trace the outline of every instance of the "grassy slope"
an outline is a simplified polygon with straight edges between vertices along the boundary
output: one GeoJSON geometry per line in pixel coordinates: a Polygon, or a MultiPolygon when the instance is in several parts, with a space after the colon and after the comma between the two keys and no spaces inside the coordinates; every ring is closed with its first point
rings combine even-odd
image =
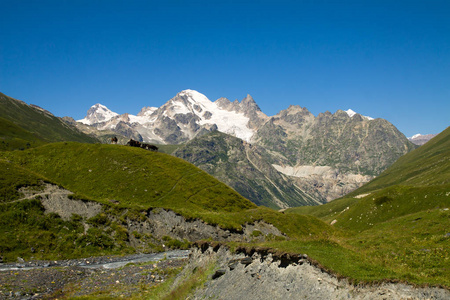
{"type": "Polygon", "coordinates": [[[385,270],[383,277],[425,284],[440,284],[450,287],[449,271],[450,267],[450,239],[448,235],[450,226],[450,214],[448,209],[450,205],[450,127],[433,140],[399,159],[396,163],[371,182],[345,197],[331,202],[323,206],[288,209],[288,213],[313,215],[327,222],[336,220],[335,227],[343,230],[349,235],[338,243],[343,247],[357,252],[385,270]],[[361,198],[352,198],[360,194],[361,198]]]}
{"type": "Polygon", "coordinates": [[[5,152],[3,156],[22,168],[32,171],[77,194],[79,198],[89,199],[111,205],[111,200],[119,201],[118,207],[140,209],[144,210],[157,207],[170,209],[190,219],[199,218],[222,227],[240,230],[243,224],[263,219],[275,224],[286,233],[296,237],[325,231],[330,227],[314,217],[296,216],[289,216],[289,222],[285,222],[286,217],[282,214],[270,209],[258,207],[218,180],[183,160],[163,153],[153,152],[127,146],[71,143],[55,143],[23,151],[5,152]],[[298,227],[309,228],[298,233],[298,227]]]}
{"type": "Polygon", "coordinates": [[[45,214],[45,210],[40,201],[36,199],[20,200],[22,196],[17,190],[23,186],[40,186],[42,181],[48,181],[47,179],[37,174],[0,158],[0,256],[5,261],[16,261],[17,257],[41,259],[56,259],[82,257],[97,255],[123,254],[132,251],[123,241],[115,241],[110,236],[112,232],[104,232],[93,224],[89,230],[85,232],[80,218],[74,216],[71,220],[65,221],[55,214],[45,214]]]}
{"type": "Polygon", "coordinates": [[[45,144],[45,140],[35,136],[34,134],[24,129],[10,121],[0,117],[0,150],[20,149],[24,149],[41,145],[45,144]]]}
{"type": "Polygon", "coordinates": [[[46,215],[40,201],[35,199],[17,201],[20,197],[16,188],[28,185],[38,185],[41,180],[57,184],[76,193],[76,197],[100,202],[109,205],[108,213],[115,213],[114,207],[130,208],[136,211],[160,207],[173,210],[189,218],[199,218],[209,223],[236,230],[241,230],[243,224],[263,220],[273,224],[292,238],[321,237],[334,231],[331,227],[318,219],[310,216],[292,215],[287,216],[265,207],[258,207],[216,179],[187,162],[169,155],[126,146],[71,143],[49,144],[23,151],[5,152],[0,153],[0,182],[2,186],[0,209],[0,251],[5,260],[14,260],[18,256],[26,258],[32,257],[52,259],[129,252],[130,250],[123,241],[115,241],[111,238],[120,236],[124,228],[119,224],[111,225],[113,232],[103,232],[101,224],[93,223],[85,236],[81,220],[75,216],[70,221],[64,221],[55,214],[46,215]],[[112,204],[109,200],[116,200],[120,204],[112,204]]]}
{"type": "Polygon", "coordinates": [[[0,132],[0,140],[6,141],[0,149],[10,150],[24,148],[41,144],[43,142],[72,141],[93,143],[98,141],[96,139],[85,134],[71,127],[58,118],[37,108],[32,107],[21,101],[19,101],[0,93],[0,124],[2,128],[0,132]]]}

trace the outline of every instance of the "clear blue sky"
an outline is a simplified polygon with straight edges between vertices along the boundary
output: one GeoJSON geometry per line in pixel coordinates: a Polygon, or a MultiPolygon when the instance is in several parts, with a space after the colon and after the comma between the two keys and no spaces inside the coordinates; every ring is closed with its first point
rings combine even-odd
{"type": "Polygon", "coordinates": [[[438,133],[450,125],[450,1],[417,0],[300,1],[213,1],[174,1],[170,0],[150,1],[43,0],[39,1],[0,0],[0,93],[43,107],[58,116],[70,116],[80,120],[92,104],[101,103],[116,112],[137,114],[143,106],[160,106],[183,89],[195,89],[214,101],[220,97],[240,100],[250,93],[266,115],[273,115],[293,104],[305,107],[316,115],[320,112],[353,109],[361,114],[388,119],[407,136],[419,133],[438,133]]]}

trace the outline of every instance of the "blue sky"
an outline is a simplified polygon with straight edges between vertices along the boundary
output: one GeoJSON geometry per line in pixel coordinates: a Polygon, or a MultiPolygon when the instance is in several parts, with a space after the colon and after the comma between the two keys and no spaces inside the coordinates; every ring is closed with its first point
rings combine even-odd
{"type": "Polygon", "coordinates": [[[387,119],[408,137],[418,133],[438,133],[450,125],[450,1],[423,0],[307,1],[212,1],[118,1],[44,0],[38,1],[0,0],[0,93],[40,106],[59,116],[68,116],[81,119],[92,104],[101,103],[116,112],[137,114],[143,106],[160,106],[183,89],[195,89],[214,101],[220,97],[240,100],[250,93],[266,115],[273,115],[293,104],[305,107],[316,115],[321,112],[351,109],[365,115],[387,119]]]}

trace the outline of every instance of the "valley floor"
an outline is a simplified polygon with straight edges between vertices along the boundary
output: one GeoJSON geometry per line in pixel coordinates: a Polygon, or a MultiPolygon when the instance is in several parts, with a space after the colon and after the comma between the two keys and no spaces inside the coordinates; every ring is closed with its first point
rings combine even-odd
{"type": "MultiPolygon", "coordinates": [[[[118,258],[105,257],[60,261],[39,261],[0,265],[0,299],[163,299],[241,299],[379,299],[450,299],[450,291],[442,288],[432,287],[420,287],[399,283],[385,283],[356,286],[327,273],[310,263],[306,256],[300,256],[300,260],[264,253],[255,252],[251,255],[243,253],[232,253],[225,247],[202,247],[191,250],[187,259],[188,251],[178,251],[177,255],[159,253],[155,261],[136,263],[112,262],[118,258]]],[[[129,262],[136,258],[135,254],[121,259],[129,262]]]]}

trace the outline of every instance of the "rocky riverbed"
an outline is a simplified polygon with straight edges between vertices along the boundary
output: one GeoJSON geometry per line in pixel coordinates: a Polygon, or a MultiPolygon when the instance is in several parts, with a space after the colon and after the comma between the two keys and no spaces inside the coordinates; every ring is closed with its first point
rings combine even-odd
{"type": "Polygon", "coordinates": [[[154,286],[162,282],[170,275],[173,269],[185,265],[189,251],[179,250],[153,254],[139,254],[122,257],[95,257],[80,259],[57,261],[32,261],[26,262],[20,260],[16,263],[0,264],[0,299],[49,299],[80,296],[94,294],[127,299],[130,295],[140,294],[145,295],[154,286]]]}

